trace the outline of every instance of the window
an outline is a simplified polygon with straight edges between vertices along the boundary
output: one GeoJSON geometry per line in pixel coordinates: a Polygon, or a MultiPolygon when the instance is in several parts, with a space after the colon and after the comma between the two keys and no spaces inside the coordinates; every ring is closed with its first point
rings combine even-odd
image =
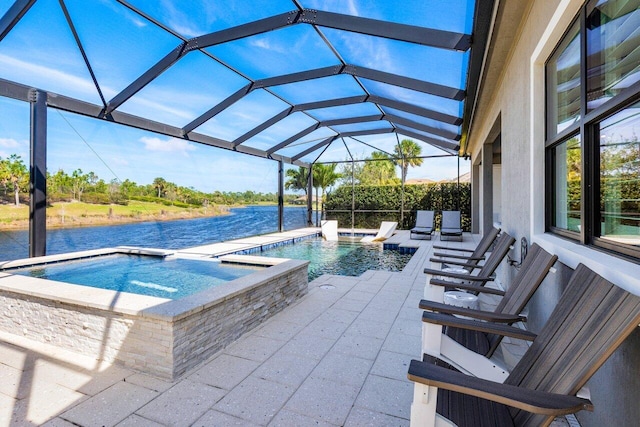
{"type": "Polygon", "coordinates": [[[640,248],[640,143],[637,136],[640,131],[640,103],[636,103],[604,120],[599,125],[600,153],[600,236],[613,244],[625,244],[640,248]]]}
{"type": "Polygon", "coordinates": [[[548,200],[547,230],[589,245],[593,245],[640,260],[640,141],[640,9],[640,0],[589,0],[546,63],[547,171],[548,200]]]}
{"type": "Polygon", "coordinates": [[[580,232],[581,222],[581,151],[580,135],[577,135],[557,145],[553,149],[554,167],[554,185],[553,189],[554,197],[554,211],[553,226],[560,229],[576,232],[580,232]]]}

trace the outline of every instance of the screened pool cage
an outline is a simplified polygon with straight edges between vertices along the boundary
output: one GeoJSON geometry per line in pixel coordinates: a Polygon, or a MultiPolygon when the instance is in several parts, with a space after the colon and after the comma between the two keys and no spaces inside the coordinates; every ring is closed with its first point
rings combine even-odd
{"type": "MultiPolygon", "coordinates": [[[[374,151],[390,153],[403,137],[419,142],[424,158],[461,156],[465,150],[494,15],[495,0],[455,0],[444,6],[438,0],[374,1],[327,2],[320,0],[281,0],[214,2],[204,4],[178,1],[110,0],[88,3],[81,0],[15,0],[0,3],[0,96],[30,103],[30,256],[45,255],[46,220],[47,114],[52,109],[144,130],[169,139],[179,139],[278,162],[279,230],[283,229],[284,164],[311,168],[313,164],[361,161],[374,151]]],[[[312,197],[307,197],[307,222],[312,225],[312,197]]]]}

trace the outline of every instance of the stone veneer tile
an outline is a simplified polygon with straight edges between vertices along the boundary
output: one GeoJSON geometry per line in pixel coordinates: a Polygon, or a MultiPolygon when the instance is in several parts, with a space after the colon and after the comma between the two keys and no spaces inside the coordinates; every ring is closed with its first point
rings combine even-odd
{"type": "Polygon", "coordinates": [[[135,412],[139,415],[162,424],[176,426],[189,426],[224,396],[225,391],[205,384],[186,379],[181,381],[158,397],[140,409],[135,412]]]}
{"type": "Polygon", "coordinates": [[[369,375],[356,400],[354,406],[359,408],[363,408],[383,413],[400,418],[409,419],[410,415],[410,407],[413,397],[413,385],[409,380],[400,381],[393,379],[385,378],[374,375],[369,375]]]}
{"type": "Polygon", "coordinates": [[[138,386],[124,382],[120,382],[65,412],[61,414],[62,418],[82,426],[114,426],[157,396],[157,392],[138,386]]]}
{"type": "Polygon", "coordinates": [[[188,377],[190,380],[200,382],[223,389],[230,390],[246,378],[260,365],[259,362],[226,354],[222,354],[204,365],[188,377]]]}
{"type": "Polygon", "coordinates": [[[278,412],[289,398],[295,389],[290,386],[250,376],[231,391],[218,403],[214,407],[215,410],[229,414],[260,425],[266,425],[278,412]]]}
{"type": "Polygon", "coordinates": [[[321,378],[317,378],[309,377],[302,385],[285,405],[285,409],[309,417],[337,425],[343,425],[351,409],[354,400],[358,394],[359,388],[349,385],[341,384],[321,378]]]}

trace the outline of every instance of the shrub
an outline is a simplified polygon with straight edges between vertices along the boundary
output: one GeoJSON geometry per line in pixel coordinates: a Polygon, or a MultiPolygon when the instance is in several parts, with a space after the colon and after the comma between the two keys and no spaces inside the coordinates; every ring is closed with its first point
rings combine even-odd
{"type": "Polygon", "coordinates": [[[406,185],[404,191],[404,217],[401,221],[400,211],[402,204],[402,189],[400,185],[384,186],[357,186],[353,188],[353,197],[351,186],[342,186],[326,196],[325,208],[328,218],[338,220],[341,225],[351,224],[351,214],[352,202],[354,207],[354,228],[378,228],[381,221],[397,221],[400,228],[407,229],[412,228],[415,223],[415,211],[420,210],[436,210],[436,226],[439,228],[442,210],[460,210],[463,230],[470,231],[471,195],[471,187],[469,183],[461,183],[459,187],[459,193],[460,206],[458,206],[458,183],[435,183],[424,185],[406,185]]]}

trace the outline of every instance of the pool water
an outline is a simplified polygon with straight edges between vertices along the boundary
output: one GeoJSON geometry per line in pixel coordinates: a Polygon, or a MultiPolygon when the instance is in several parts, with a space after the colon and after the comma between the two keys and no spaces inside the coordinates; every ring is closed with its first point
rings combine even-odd
{"type": "Polygon", "coordinates": [[[413,254],[402,254],[398,251],[388,249],[384,250],[381,243],[369,243],[365,244],[351,241],[326,241],[322,239],[308,239],[293,244],[281,246],[263,251],[260,255],[270,257],[279,257],[310,261],[309,268],[309,282],[323,274],[330,274],[350,276],[358,276],[368,270],[401,271],[411,258],[413,254]]]}
{"type": "Polygon", "coordinates": [[[129,255],[119,254],[45,265],[7,271],[11,273],[93,287],[171,299],[178,299],[249,274],[264,268],[260,266],[230,265],[223,264],[216,260],[198,260],[168,257],[129,255]]]}

